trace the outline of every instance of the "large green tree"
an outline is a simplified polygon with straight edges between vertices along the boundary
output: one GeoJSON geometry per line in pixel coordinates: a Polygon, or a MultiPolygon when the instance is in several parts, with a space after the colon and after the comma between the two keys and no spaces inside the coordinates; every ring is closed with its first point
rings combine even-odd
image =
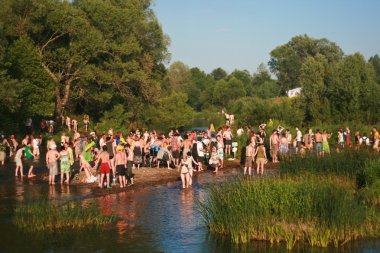
{"type": "Polygon", "coordinates": [[[380,84],[380,58],[378,54],[375,55],[371,57],[370,56],[369,63],[372,65],[375,72],[376,78],[377,83],[380,84]]]}
{"type": "Polygon", "coordinates": [[[294,36],[287,44],[276,47],[270,54],[271,58],[268,64],[271,70],[277,77],[281,90],[283,94],[290,89],[301,86],[300,81],[300,72],[302,65],[307,59],[309,56],[314,57],[318,54],[324,55],[328,63],[338,62],[343,56],[343,51],[334,43],[326,39],[315,39],[306,35],[294,36]]]}
{"type": "Polygon", "coordinates": [[[330,111],[329,102],[326,96],[325,75],[325,71],[327,63],[326,59],[323,55],[319,54],[314,57],[309,56],[306,60],[302,65],[300,72],[300,81],[302,89],[301,94],[301,98],[304,112],[305,116],[305,121],[310,122],[321,122],[327,118],[328,118],[330,111]]]}
{"type": "MultiPolygon", "coordinates": [[[[107,99],[116,95],[134,102],[128,104],[129,108],[137,112],[140,105],[157,99],[160,90],[158,78],[162,69],[160,65],[167,57],[166,48],[169,41],[164,35],[151,9],[149,0],[108,1],[104,0],[75,0],[71,2],[55,0],[7,0],[4,13],[0,18],[2,39],[6,45],[12,45],[21,39],[28,40],[37,54],[40,65],[54,86],[54,116],[59,117],[69,105],[70,96],[72,92],[77,100],[87,100],[92,97],[90,93],[100,93],[102,97],[107,99]]],[[[96,102],[92,105],[102,105],[96,102]]]]}

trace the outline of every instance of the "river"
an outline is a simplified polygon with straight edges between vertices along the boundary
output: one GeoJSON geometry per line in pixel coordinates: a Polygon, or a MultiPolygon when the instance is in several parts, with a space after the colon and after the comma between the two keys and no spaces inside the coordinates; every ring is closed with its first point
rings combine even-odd
{"type": "MultiPolygon", "coordinates": [[[[216,176],[210,172],[195,176],[193,189],[181,190],[179,181],[175,181],[162,185],[142,187],[115,194],[111,194],[95,198],[91,197],[92,187],[75,185],[69,186],[49,186],[40,179],[29,180],[25,179],[21,180],[13,177],[13,167],[6,166],[0,168],[0,252],[124,252],[271,252],[286,252],[285,244],[271,246],[265,242],[254,242],[240,246],[234,245],[220,237],[209,233],[198,210],[197,203],[205,196],[207,187],[211,184],[234,177],[240,171],[234,170],[229,174],[216,176]],[[49,235],[33,234],[27,234],[16,230],[12,224],[11,219],[14,207],[27,201],[31,201],[44,195],[54,202],[79,201],[96,201],[99,205],[99,212],[105,214],[114,213],[120,217],[116,224],[101,231],[97,230],[75,231],[49,235]]],[[[309,248],[302,244],[296,245],[292,252],[360,252],[365,253],[380,252],[380,240],[368,240],[364,239],[349,243],[338,249],[332,248],[325,249],[309,248]]]]}

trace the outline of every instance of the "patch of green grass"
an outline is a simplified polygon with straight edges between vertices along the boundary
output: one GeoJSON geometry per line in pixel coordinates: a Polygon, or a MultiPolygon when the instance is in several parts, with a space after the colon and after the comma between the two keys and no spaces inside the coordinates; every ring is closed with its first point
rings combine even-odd
{"type": "Polygon", "coordinates": [[[80,203],[72,202],[59,206],[53,205],[47,200],[39,200],[34,202],[21,205],[15,208],[15,212],[12,221],[16,227],[26,232],[54,232],[73,229],[83,229],[89,227],[101,227],[105,225],[113,223],[115,220],[115,216],[111,215],[109,216],[105,216],[99,213],[99,209],[94,204],[84,208],[80,203]]]}
{"type": "Polygon", "coordinates": [[[272,243],[284,241],[290,250],[297,241],[302,241],[314,246],[326,247],[329,243],[337,246],[358,237],[369,236],[380,236],[379,218],[374,207],[368,206],[359,200],[355,188],[354,182],[348,178],[332,176],[318,176],[310,175],[295,177],[291,176],[280,178],[267,178],[260,180],[239,179],[211,187],[207,196],[200,204],[201,213],[211,232],[227,236],[235,243],[245,243],[251,240],[266,240],[272,243]]]}

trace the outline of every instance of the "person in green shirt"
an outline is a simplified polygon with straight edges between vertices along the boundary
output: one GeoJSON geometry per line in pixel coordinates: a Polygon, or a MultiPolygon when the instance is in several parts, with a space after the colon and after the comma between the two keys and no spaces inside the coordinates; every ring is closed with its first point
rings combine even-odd
{"type": "Polygon", "coordinates": [[[33,162],[34,156],[31,149],[31,144],[32,143],[28,142],[26,147],[25,148],[25,153],[27,160],[29,168],[28,177],[29,178],[33,177],[36,175],[34,174],[33,173],[33,167],[34,169],[33,162]]]}

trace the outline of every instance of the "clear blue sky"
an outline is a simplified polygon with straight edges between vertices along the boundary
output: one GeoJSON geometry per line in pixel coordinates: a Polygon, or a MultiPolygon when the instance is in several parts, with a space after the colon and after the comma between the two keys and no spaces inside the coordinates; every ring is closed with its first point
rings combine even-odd
{"type": "Polygon", "coordinates": [[[295,35],[306,34],[314,38],[326,38],[338,44],[346,54],[361,52],[367,59],[374,54],[380,54],[380,0],[237,0],[155,0],[152,7],[155,12],[164,31],[171,39],[169,50],[172,55],[170,63],[179,60],[191,67],[198,67],[208,73],[220,66],[228,72],[238,69],[245,69],[254,73],[261,62],[267,63],[269,59],[269,54],[272,49],[287,42],[295,35]]]}

